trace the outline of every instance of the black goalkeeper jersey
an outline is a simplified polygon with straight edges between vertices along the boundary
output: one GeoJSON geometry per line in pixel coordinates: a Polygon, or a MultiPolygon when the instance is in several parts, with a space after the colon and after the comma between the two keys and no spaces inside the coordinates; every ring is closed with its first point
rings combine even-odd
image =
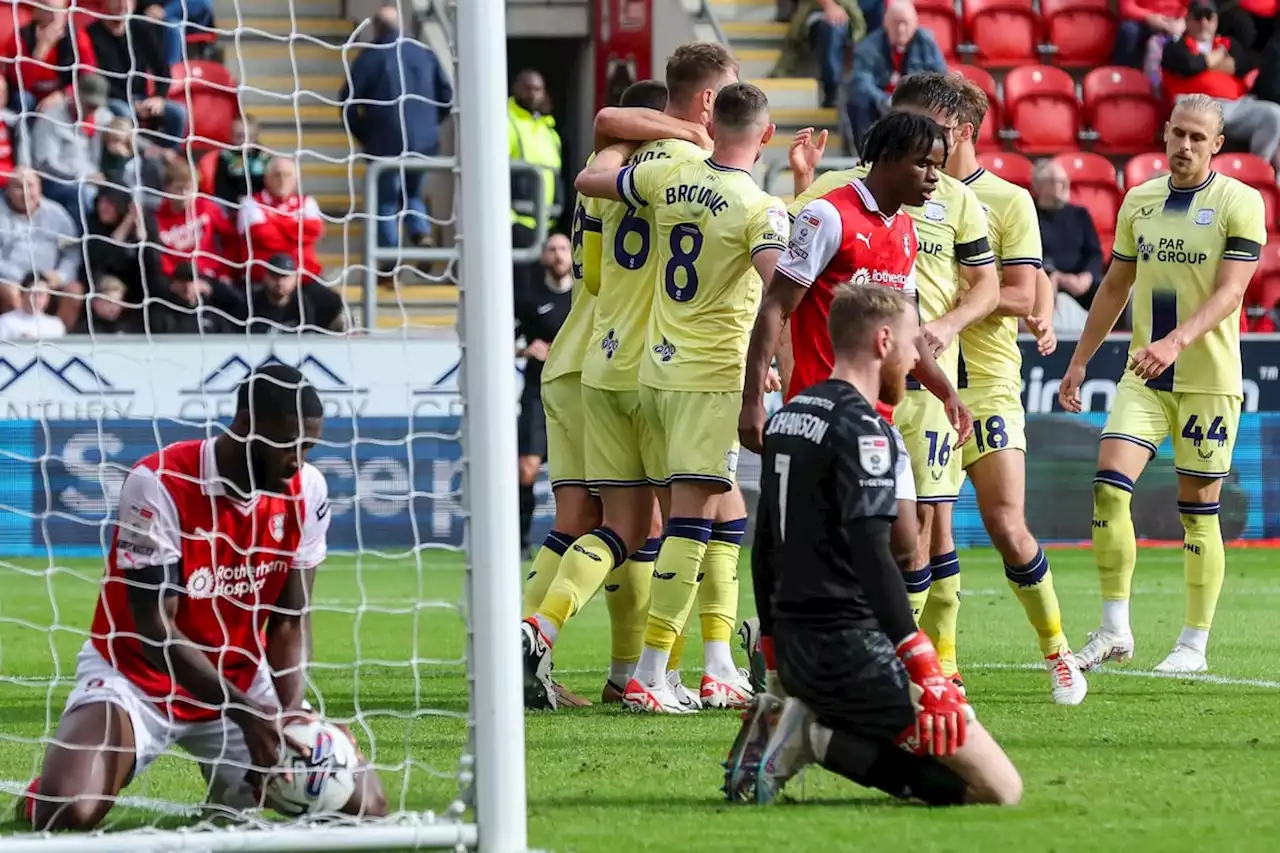
{"type": "MultiPolygon", "coordinates": [[[[890,426],[876,414],[873,407],[850,383],[829,379],[802,392],[769,420],[765,428],[760,494],[752,559],[763,632],[770,636],[772,619],[847,627],[880,628],[874,592],[868,596],[867,581],[881,589],[884,569],[868,532],[874,527],[885,531],[897,514],[895,479],[897,447],[890,426]],[[763,598],[772,598],[772,610],[763,598]]],[[[900,576],[892,564],[888,567],[901,586],[900,576]]]]}

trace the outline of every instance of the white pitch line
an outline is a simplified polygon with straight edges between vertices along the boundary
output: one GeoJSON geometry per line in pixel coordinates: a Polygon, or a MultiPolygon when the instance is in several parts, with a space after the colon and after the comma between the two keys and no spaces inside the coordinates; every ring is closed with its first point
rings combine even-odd
{"type": "MultiPolygon", "coordinates": [[[[122,796],[116,800],[116,805],[128,808],[135,808],[167,815],[186,817],[198,817],[202,811],[199,807],[183,805],[162,800],[144,797],[122,796]]],[[[29,784],[12,780],[0,780],[0,792],[15,795],[25,794],[29,784]]]]}
{"type": "MultiPolygon", "coordinates": [[[[1265,689],[1280,689],[1280,681],[1222,676],[1209,673],[1189,674],[1174,674],[1157,672],[1152,670],[1134,670],[1109,667],[1089,672],[1087,677],[1102,676],[1118,676],[1139,678],[1183,680],[1229,686],[1246,686],[1265,689]]],[[[964,671],[1021,671],[1044,672],[1044,665],[1031,663],[1018,664],[1012,663],[976,663],[963,666],[964,671]]],[[[576,675],[607,674],[605,669],[567,669],[555,668],[552,672],[557,675],[576,675]]]]}
{"type": "MultiPolygon", "coordinates": [[[[1152,670],[1138,670],[1104,666],[1104,668],[1089,672],[1087,676],[1091,678],[1098,675],[1139,678],[1183,680],[1210,684],[1234,686],[1247,686],[1266,689],[1280,689],[1280,681],[1222,676],[1210,673],[1165,673],[1152,670]]],[[[985,670],[1004,671],[1013,670],[1044,671],[1043,665],[1031,664],[988,663],[968,665],[965,670],[985,670]]]]}

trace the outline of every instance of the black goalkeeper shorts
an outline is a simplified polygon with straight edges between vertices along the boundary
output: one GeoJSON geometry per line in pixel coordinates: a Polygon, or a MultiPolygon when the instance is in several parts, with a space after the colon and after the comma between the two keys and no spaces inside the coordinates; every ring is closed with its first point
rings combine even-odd
{"type": "Polygon", "coordinates": [[[774,651],[779,676],[788,693],[806,704],[822,725],[872,740],[896,741],[903,732],[916,721],[910,698],[907,675],[889,638],[879,631],[857,628],[820,628],[779,620],[774,625],[774,651]]]}
{"type": "Polygon", "coordinates": [[[545,461],[547,454],[547,437],[545,412],[540,395],[527,394],[522,396],[520,414],[518,420],[518,455],[523,456],[535,456],[545,461]]]}

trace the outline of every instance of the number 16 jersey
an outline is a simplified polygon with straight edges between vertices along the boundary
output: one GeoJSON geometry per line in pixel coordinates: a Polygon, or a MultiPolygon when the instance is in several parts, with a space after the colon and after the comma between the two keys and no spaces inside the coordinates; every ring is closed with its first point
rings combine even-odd
{"type": "Polygon", "coordinates": [[[762,282],[752,263],[755,253],[769,249],[785,250],[789,224],[784,203],[760,189],[746,170],[721,165],[710,159],[700,162],[656,161],[629,167],[618,176],[620,194],[635,208],[654,210],[655,287],[648,327],[646,351],[640,361],[639,384],[669,391],[712,392],[740,391],[744,378],[747,345],[761,300],[762,282]]]}
{"type": "MultiPolygon", "coordinates": [[[[638,372],[644,348],[658,267],[653,208],[635,206],[626,202],[601,201],[597,208],[602,223],[600,279],[591,338],[582,366],[582,383],[589,387],[611,391],[636,391],[638,386],[638,372]]],[[[652,161],[699,162],[708,158],[709,152],[691,143],[680,140],[667,139],[646,143],[635,150],[628,161],[632,166],[652,161]]]]}

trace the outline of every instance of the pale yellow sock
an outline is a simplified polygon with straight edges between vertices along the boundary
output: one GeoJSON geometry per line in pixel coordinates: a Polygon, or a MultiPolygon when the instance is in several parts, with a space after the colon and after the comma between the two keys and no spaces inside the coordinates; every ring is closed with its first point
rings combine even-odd
{"type": "Polygon", "coordinates": [[[591,598],[604,582],[610,571],[626,560],[626,547],[620,537],[610,529],[602,527],[576,540],[563,557],[555,579],[537,610],[537,616],[546,618],[559,630],[591,598]]]}

